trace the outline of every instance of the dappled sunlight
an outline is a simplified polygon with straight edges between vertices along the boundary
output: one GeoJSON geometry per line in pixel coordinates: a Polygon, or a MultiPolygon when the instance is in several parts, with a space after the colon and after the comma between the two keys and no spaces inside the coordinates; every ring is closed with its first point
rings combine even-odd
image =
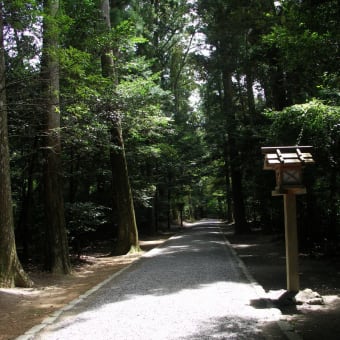
{"type": "MultiPolygon", "coordinates": [[[[232,253],[228,248],[217,224],[199,224],[178,233],[160,246],[146,253],[118,276],[106,282],[99,291],[76,304],[73,308],[66,310],[58,322],[49,328],[48,339],[72,338],[81,333],[83,339],[105,338],[107,332],[117,332],[119,339],[121,327],[124,323],[124,339],[168,339],[170,334],[172,339],[200,339],[212,334],[228,338],[241,330],[250,335],[259,334],[262,324],[278,320],[279,316],[278,311],[267,306],[259,308],[255,302],[265,298],[247,279],[234,260],[232,253]],[[163,329],[163,324],[168,326],[163,329]]],[[[47,339],[43,333],[41,339],[47,339]]]]}
{"type": "Polygon", "coordinates": [[[256,247],[259,245],[256,244],[237,244],[233,245],[233,248],[236,249],[244,249],[256,247]]]}
{"type": "MultiPolygon", "coordinates": [[[[109,303],[97,304],[95,308],[82,312],[76,309],[68,313],[69,317],[55,326],[52,330],[59,330],[59,338],[64,333],[69,336],[77,333],[77,328],[84,324],[89,331],[84,335],[84,339],[98,338],[105,329],[118,329],[123,323],[126,330],[126,338],[137,338],[128,333],[137,327],[145,339],[157,339],[162,338],[162,327],[158,327],[173,321],[169,317],[169,313],[163,313],[167,308],[171,308],[171,314],[178,317],[172,327],[171,338],[183,338],[192,336],[195,329],[201,334],[207,335],[217,332],[219,336],[237,334],[241,328],[248,330],[249,334],[260,332],[259,326],[264,322],[278,321],[279,315],[275,309],[259,309],[252,306],[251,300],[255,298],[254,291],[249,283],[244,283],[221,281],[217,281],[174,292],[163,291],[161,287],[149,290],[145,295],[133,294],[122,295],[119,300],[109,303]],[[143,326],[151,310],[156,319],[150,329],[150,322],[143,326]],[[96,329],[98,313],[101,315],[101,330],[96,329]],[[231,292],[238,292],[231,297],[224,299],[231,292]],[[185,325],[180,322],[183,318],[187,319],[185,325]],[[204,311],[210,311],[208,319],[204,311]],[[129,316],[125,313],[133,311],[129,316]]],[[[52,335],[49,339],[54,339],[52,335]]]]}
{"type": "Polygon", "coordinates": [[[159,239],[157,240],[140,240],[139,243],[140,247],[143,248],[149,249],[155,247],[156,247],[160,245],[164,242],[164,239],[159,239]]]}
{"type": "Polygon", "coordinates": [[[4,294],[19,296],[25,296],[29,295],[31,296],[38,295],[40,292],[40,290],[33,288],[0,288],[0,299],[3,293],[4,294]]]}
{"type": "Polygon", "coordinates": [[[207,225],[220,225],[224,224],[224,222],[220,220],[216,219],[210,219],[206,218],[208,219],[203,219],[198,221],[192,222],[185,222],[182,224],[186,227],[198,226],[202,225],[206,226],[207,225]]]}
{"type": "MultiPolygon", "coordinates": [[[[176,250],[174,247],[169,247],[165,248],[156,248],[149,252],[144,254],[143,257],[144,258],[149,258],[156,257],[162,255],[167,255],[178,252],[179,249],[176,250]]],[[[182,250],[188,247],[185,246],[183,247],[178,247],[182,250]]]]}

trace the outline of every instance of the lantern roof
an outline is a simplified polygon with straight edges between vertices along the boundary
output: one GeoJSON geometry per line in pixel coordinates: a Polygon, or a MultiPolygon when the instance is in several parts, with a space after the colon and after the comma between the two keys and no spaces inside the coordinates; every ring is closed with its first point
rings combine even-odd
{"type": "Polygon", "coordinates": [[[285,167],[296,166],[301,167],[306,164],[311,164],[315,163],[311,153],[310,153],[313,148],[312,146],[280,146],[276,147],[262,147],[261,150],[264,155],[265,153],[264,170],[273,170],[279,167],[285,167]]]}

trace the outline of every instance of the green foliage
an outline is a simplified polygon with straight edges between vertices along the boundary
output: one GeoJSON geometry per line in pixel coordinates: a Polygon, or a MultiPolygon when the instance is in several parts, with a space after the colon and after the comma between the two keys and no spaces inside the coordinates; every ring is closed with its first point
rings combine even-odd
{"type": "Polygon", "coordinates": [[[327,104],[332,105],[340,105],[340,75],[337,73],[331,73],[325,72],[325,73],[322,78],[322,82],[323,83],[318,86],[319,97],[327,103],[327,104]]]}
{"type": "Polygon", "coordinates": [[[334,24],[337,19],[339,11],[338,5],[333,1],[321,2],[312,6],[307,2],[284,1],[282,10],[279,15],[278,20],[271,26],[269,31],[261,36],[261,43],[258,48],[258,52],[272,63],[275,68],[286,72],[285,86],[290,96],[288,104],[297,103],[301,103],[311,99],[319,94],[317,88],[324,83],[322,79],[325,74],[338,74],[338,65],[336,61],[339,53],[339,30],[335,28],[334,24]]]}
{"type": "Polygon", "coordinates": [[[77,202],[72,204],[68,203],[66,206],[67,223],[69,231],[75,238],[75,235],[89,232],[95,232],[99,226],[106,224],[110,221],[108,217],[111,209],[104,206],[97,205],[92,202],[77,202]]]}
{"type": "MultiPolygon", "coordinates": [[[[82,251],[85,247],[93,244],[93,242],[103,239],[107,241],[107,232],[104,227],[110,223],[110,219],[111,209],[104,206],[98,205],[92,202],[76,202],[72,204],[69,202],[66,206],[66,220],[69,240],[75,252],[80,256],[82,251]]],[[[115,234],[111,231],[111,237],[115,234]]]]}
{"type": "Polygon", "coordinates": [[[136,36],[135,33],[135,28],[134,24],[130,21],[126,20],[121,22],[116,26],[112,28],[110,32],[104,32],[100,35],[96,35],[92,41],[92,45],[99,54],[105,53],[109,50],[115,51],[112,57],[118,62],[122,62],[125,60],[124,56],[131,55],[135,48],[137,44],[141,44],[147,41],[145,38],[136,36]]]}
{"type": "Polygon", "coordinates": [[[308,61],[308,65],[313,59],[317,60],[321,50],[322,51],[328,53],[330,35],[327,33],[323,35],[317,32],[314,32],[309,29],[304,29],[292,32],[285,26],[274,26],[271,33],[263,36],[262,39],[263,43],[271,47],[274,47],[283,52],[281,61],[288,70],[294,70],[308,61]]]}
{"type": "MultiPolygon", "coordinates": [[[[262,145],[312,144],[317,164],[305,175],[319,215],[315,220],[322,220],[321,230],[326,230],[325,224],[330,224],[335,211],[339,211],[339,195],[331,191],[331,184],[339,189],[339,107],[340,103],[338,57],[339,53],[338,4],[335,0],[317,2],[285,0],[282,12],[276,12],[272,2],[223,0],[209,1],[116,1],[111,14],[112,29],[107,31],[98,25],[98,0],[75,0],[62,2],[54,33],[59,35],[60,47],[54,53],[60,60],[60,87],[64,180],[64,192],[67,203],[68,225],[72,237],[89,234],[112,222],[106,207],[112,205],[110,151],[113,146],[110,135],[111,120],[121,119],[130,178],[141,227],[151,231],[151,224],[164,223],[178,212],[178,203],[183,203],[186,218],[203,217],[205,213],[225,218],[230,200],[230,169],[236,162],[241,172],[246,219],[267,225],[279,225],[280,211],[270,195],[274,179],[262,170],[262,158],[259,151],[262,145]],[[112,77],[103,77],[100,56],[106,53],[114,58],[112,77]],[[235,140],[236,155],[232,161],[229,154],[230,136],[235,140]],[[232,82],[228,92],[224,87],[226,73],[231,74],[232,82]],[[194,106],[189,98],[193,92],[201,94],[194,106]],[[232,97],[228,105],[223,101],[227,92],[232,97]],[[196,39],[206,39],[205,44],[193,44],[196,39]],[[334,202],[329,208],[325,202],[334,202]]],[[[41,119],[41,80],[39,76],[42,26],[40,1],[15,1],[5,2],[7,93],[12,161],[12,178],[16,218],[19,226],[27,194],[37,208],[41,202],[41,143],[43,123],[41,119]]],[[[43,221],[35,210],[28,224],[36,234],[43,221]]]]}
{"type": "Polygon", "coordinates": [[[270,131],[274,143],[282,142],[286,144],[296,145],[309,144],[314,145],[316,149],[320,149],[320,152],[327,152],[335,142],[336,135],[335,131],[340,121],[340,106],[331,106],[323,103],[322,101],[316,99],[305,104],[295,105],[287,108],[280,112],[271,111],[267,111],[266,114],[273,122],[270,131]]]}
{"type": "Polygon", "coordinates": [[[338,190],[340,182],[340,106],[329,105],[319,100],[315,99],[305,104],[296,105],[286,108],[280,112],[267,111],[266,115],[271,119],[272,123],[270,128],[269,145],[311,145],[314,147],[313,152],[313,156],[316,162],[315,167],[309,168],[305,170],[305,182],[307,186],[307,195],[311,197],[308,202],[313,201],[308,208],[313,210],[305,213],[313,216],[309,220],[310,238],[316,242],[320,243],[320,233],[325,239],[335,240],[339,231],[339,217],[340,199],[338,190]]]}

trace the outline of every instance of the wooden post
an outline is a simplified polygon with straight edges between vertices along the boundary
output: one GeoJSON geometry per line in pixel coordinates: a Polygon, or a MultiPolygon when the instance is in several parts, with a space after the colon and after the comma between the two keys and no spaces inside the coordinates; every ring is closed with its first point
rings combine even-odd
{"type": "Polygon", "coordinates": [[[275,170],[276,176],[276,186],[274,191],[272,192],[273,196],[277,196],[284,195],[284,201],[285,228],[286,262],[287,286],[287,291],[295,293],[299,291],[298,254],[298,244],[296,214],[296,195],[306,193],[306,189],[302,182],[302,170],[306,165],[315,163],[310,151],[314,148],[310,146],[295,146],[265,147],[261,148],[263,154],[265,154],[264,167],[265,170],[275,170]]]}
{"type": "Polygon", "coordinates": [[[284,196],[284,209],[285,219],[286,259],[287,286],[287,290],[291,292],[298,292],[300,287],[299,281],[298,264],[298,242],[297,233],[296,210],[296,195],[291,193],[282,195],[284,196]]]}

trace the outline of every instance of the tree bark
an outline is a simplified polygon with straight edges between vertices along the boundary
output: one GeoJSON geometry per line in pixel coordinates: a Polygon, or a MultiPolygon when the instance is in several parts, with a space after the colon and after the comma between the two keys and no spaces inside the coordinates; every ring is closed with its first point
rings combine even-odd
{"type": "Polygon", "coordinates": [[[5,83],[5,57],[3,35],[3,5],[0,1],[0,156],[1,154],[0,163],[0,234],[0,287],[15,287],[13,286],[30,287],[33,283],[24,271],[18,258],[17,254],[15,241],[11,191],[9,148],[8,139],[7,113],[5,83]]]}
{"type": "Polygon", "coordinates": [[[120,122],[117,122],[114,127],[111,128],[111,136],[114,148],[111,152],[111,162],[113,178],[112,177],[113,191],[113,197],[114,209],[117,214],[118,222],[118,242],[116,247],[114,250],[114,254],[125,254],[129,252],[134,252],[139,251],[139,244],[137,226],[135,216],[133,200],[128,174],[128,172],[124,146],[120,122]]]}
{"type": "Polygon", "coordinates": [[[251,121],[255,120],[254,119],[253,116],[255,113],[255,103],[253,87],[253,75],[250,67],[249,67],[246,72],[246,79],[247,97],[248,109],[249,113],[251,116],[251,121]]]}
{"type": "Polygon", "coordinates": [[[22,189],[21,210],[18,225],[18,229],[22,239],[22,245],[23,249],[22,260],[23,263],[27,262],[29,258],[29,244],[31,240],[30,236],[32,228],[33,223],[32,219],[33,215],[34,202],[33,193],[33,176],[34,168],[36,163],[37,151],[38,138],[36,135],[32,148],[33,151],[28,161],[27,166],[27,173],[23,173],[22,185],[22,189]]]}
{"type": "Polygon", "coordinates": [[[232,78],[232,73],[225,69],[222,74],[223,78],[224,98],[224,110],[226,115],[227,137],[227,148],[229,156],[230,167],[231,187],[233,202],[233,213],[235,224],[235,233],[244,233],[249,231],[249,227],[246,221],[242,185],[242,175],[236,143],[236,127],[235,114],[233,108],[232,97],[233,99],[232,78]]]}
{"type": "Polygon", "coordinates": [[[58,43],[58,26],[56,22],[56,18],[59,7],[59,0],[44,0],[44,6],[45,14],[44,27],[42,67],[42,79],[45,90],[44,106],[45,124],[44,173],[45,219],[46,250],[45,265],[47,270],[56,273],[68,274],[71,270],[65,220],[62,176],[61,157],[60,122],[59,85],[59,63],[57,55],[58,43]]]}
{"type": "Polygon", "coordinates": [[[229,157],[228,146],[227,141],[224,141],[224,146],[223,144],[224,150],[224,162],[225,178],[226,198],[226,219],[228,222],[232,222],[233,218],[232,207],[232,200],[231,189],[230,176],[229,157]]]}
{"type": "MultiPolygon", "coordinates": [[[[111,140],[112,144],[110,157],[111,157],[112,180],[113,190],[113,205],[114,211],[117,215],[118,223],[118,237],[117,244],[113,252],[116,256],[130,252],[136,252],[140,250],[139,246],[138,233],[136,221],[132,193],[128,173],[121,123],[121,118],[118,112],[110,112],[114,116],[111,120],[111,140]]],[[[113,52],[110,50],[103,52],[101,59],[102,73],[104,77],[112,78],[113,84],[117,83],[117,79],[114,70],[113,52]]],[[[100,4],[101,18],[101,23],[104,31],[110,31],[111,27],[110,14],[110,4],[109,0],[101,0],[100,4]]],[[[109,111],[115,111],[114,108],[109,108],[109,111]]]]}

